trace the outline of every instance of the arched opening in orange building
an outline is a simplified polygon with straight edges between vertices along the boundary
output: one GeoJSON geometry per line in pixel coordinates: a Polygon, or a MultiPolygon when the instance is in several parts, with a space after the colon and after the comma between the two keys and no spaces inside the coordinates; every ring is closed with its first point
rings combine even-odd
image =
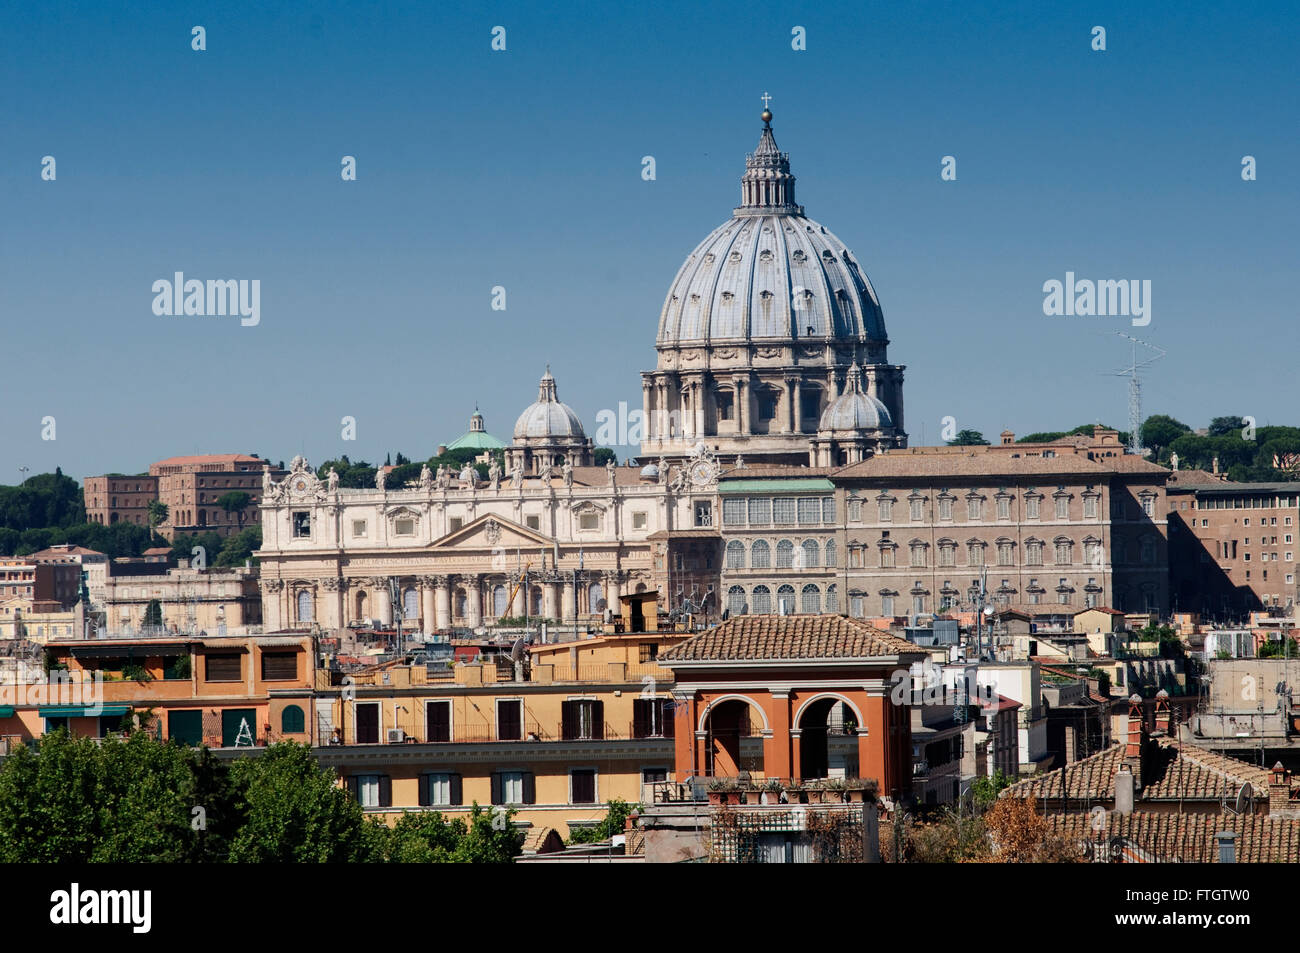
{"type": "Polygon", "coordinates": [[[749,702],[739,699],[729,699],[715,704],[709,708],[705,718],[705,774],[712,776],[735,776],[742,772],[758,775],[764,771],[761,715],[749,702]]]}
{"type": "Polygon", "coordinates": [[[856,713],[848,704],[835,697],[816,698],[802,708],[797,726],[800,731],[799,757],[801,778],[825,778],[831,776],[853,776],[857,774],[856,739],[858,728],[856,713]]]}

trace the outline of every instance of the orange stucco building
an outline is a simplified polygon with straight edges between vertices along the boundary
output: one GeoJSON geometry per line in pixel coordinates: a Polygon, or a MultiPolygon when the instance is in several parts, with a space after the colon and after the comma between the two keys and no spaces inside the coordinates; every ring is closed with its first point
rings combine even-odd
{"type": "Polygon", "coordinates": [[[910,694],[893,692],[893,686],[924,653],[913,644],[854,619],[823,615],[765,616],[738,616],[661,654],[658,662],[674,671],[676,781],[702,776],[786,778],[858,777],[875,780],[882,796],[897,798],[909,792],[911,775],[910,694]]]}

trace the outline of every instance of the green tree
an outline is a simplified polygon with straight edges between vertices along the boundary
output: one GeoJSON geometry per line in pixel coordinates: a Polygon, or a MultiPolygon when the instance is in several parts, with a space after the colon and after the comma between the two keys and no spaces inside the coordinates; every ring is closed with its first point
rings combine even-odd
{"type": "Polygon", "coordinates": [[[255,525],[247,528],[225,540],[215,558],[213,565],[217,567],[237,567],[252,559],[262,543],[262,527],[255,525]]]}
{"type": "Polygon", "coordinates": [[[600,447],[595,449],[593,456],[593,461],[596,466],[605,466],[607,462],[612,461],[617,463],[617,457],[613,449],[605,447],[600,447]]]}
{"type": "Polygon", "coordinates": [[[143,624],[149,626],[159,626],[163,624],[162,606],[159,600],[155,598],[150,600],[145,609],[143,620],[143,624]]]}
{"type": "Polygon", "coordinates": [[[1209,437],[1220,437],[1232,434],[1235,430],[1237,437],[1246,424],[1241,416],[1221,416],[1212,418],[1207,431],[1209,437]]]}
{"type": "Polygon", "coordinates": [[[362,809],[350,795],[336,784],[334,771],[323,769],[312,756],[310,746],[287,742],[267,747],[259,757],[242,758],[232,764],[232,777],[248,807],[248,819],[231,840],[230,859],[237,862],[355,862],[383,859],[373,853],[382,843],[368,831],[362,809]]]}
{"type": "Polygon", "coordinates": [[[169,517],[169,507],[164,503],[158,500],[151,500],[147,508],[149,526],[151,533],[156,532],[156,528],[160,525],[166,522],[169,517]]]}
{"type": "Polygon", "coordinates": [[[993,775],[979,777],[971,785],[971,792],[973,801],[976,807],[981,810],[987,810],[996,800],[1000,792],[1011,784],[1014,780],[999,769],[995,771],[993,775]]]}
{"type": "Polygon", "coordinates": [[[1191,432],[1191,428],[1169,415],[1152,415],[1143,422],[1140,432],[1143,445],[1151,449],[1156,459],[1168,459],[1168,446],[1181,436],[1191,432]]]}
{"type": "Polygon", "coordinates": [[[947,441],[949,446],[960,446],[989,445],[989,441],[985,439],[982,433],[978,431],[967,429],[963,429],[957,433],[954,439],[947,441]]]}
{"type": "Polygon", "coordinates": [[[227,520],[232,513],[236,514],[238,526],[242,530],[245,511],[252,501],[250,494],[243,491],[233,491],[223,494],[214,502],[227,514],[227,520]]]}
{"type": "Polygon", "coordinates": [[[1300,652],[1295,638],[1288,638],[1284,640],[1267,640],[1261,644],[1257,654],[1259,658],[1289,658],[1293,659],[1300,658],[1300,652]]]}
{"type": "Polygon", "coordinates": [[[594,843],[603,841],[625,830],[625,823],[632,810],[632,806],[622,799],[614,798],[609,801],[607,814],[599,824],[589,828],[571,828],[568,844],[594,843]]]}

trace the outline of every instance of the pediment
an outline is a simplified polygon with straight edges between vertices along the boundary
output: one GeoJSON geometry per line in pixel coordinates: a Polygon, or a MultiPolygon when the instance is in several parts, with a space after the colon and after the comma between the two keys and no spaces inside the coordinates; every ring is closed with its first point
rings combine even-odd
{"type": "Polygon", "coordinates": [[[550,547],[553,541],[550,537],[498,515],[488,514],[479,517],[463,527],[435,541],[431,548],[435,550],[442,549],[482,549],[489,550],[500,548],[510,551],[514,549],[535,549],[540,546],[550,547]]]}

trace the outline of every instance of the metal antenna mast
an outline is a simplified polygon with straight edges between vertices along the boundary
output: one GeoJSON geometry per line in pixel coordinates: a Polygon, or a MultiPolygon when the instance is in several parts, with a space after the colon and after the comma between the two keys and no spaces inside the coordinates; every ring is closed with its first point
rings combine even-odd
{"type": "Polygon", "coordinates": [[[1116,329],[1113,333],[1132,342],[1132,359],[1129,366],[1113,372],[1103,372],[1110,376],[1127,377],[1129,381],[1129,415],[1130,433],[1127,450],[1131,453],[1144,457],[1149,451],[1143,447],[1140,431],[1143,420],[1141,408],[1141,384],[1138,371],[1153,364],[1165,356],[1167,350],[1141,340],[1116,329]],[[1142,361],[1138,359],[1138,346],[1149,349],[1154,355],[1142,361]]]}

